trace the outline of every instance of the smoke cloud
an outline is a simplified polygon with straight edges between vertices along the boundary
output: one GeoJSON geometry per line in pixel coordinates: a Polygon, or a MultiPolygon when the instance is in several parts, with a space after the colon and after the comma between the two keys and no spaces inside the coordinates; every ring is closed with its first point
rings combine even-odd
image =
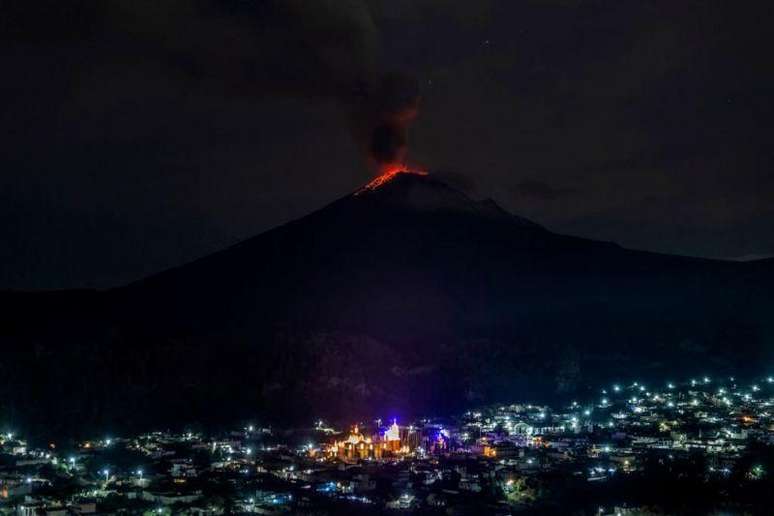
{"type": "Polygon", "coordinates": [[[355,136],[367,152],[369,159],[380,171],[405,164],[408,145],[408,129],[417,115],[419,107],[419,93],[417,81],[405,75],[390,74],[381,78],[377,84],[371,86],[373,90],[365,92],[363,97],[355,106],[355,114],[353,118],[355,136]]]}
{"type": "Polygon", "coordinates": [[[66,55],[78,56],[59,67],[74,77],[65,84],[76,84],[93,69],[113,69],[118,76],[128,67],[146,71],[148,75],[177,75],[186,89],[193,84],[215,95],[252,97],[279,96],[303,97],[339,105],[354,138],[371,166],[378,170],[403,163],[406,154],[409,128],[419,109],[419,91],[417,81],[408,76],[385,72],[380,65],[380,37],[368,5],[362,0],[133,0],[87,1],[33,0],[1,8],[3,23],[0,27],[0,42],[19,55],[25,55],[37,46],[51,48],[52,44],[67,50],[66,55]]]}
{"type": "Polygon", "coordinates": [[[281,57],[283,61],[293,60],[301,64],[290,84],[284,84],[284,92],[296,92],[313,97],[332,98],[342,106],[355,140],[366,156],[368,163],[378,171],[404,164],[408,147],[408,129],[418,113],[420,96],[418,82],[406,74],[386,73],[380,68],[379,47],[380,36],[367,5],[360,0],[326,0],[319,2],[296,0],[288,3],[283,2],[275,3],[279,25],[286,21],[293,28],[290,45],[284,47],[301,50],[281,57]]]}
{"type": "Polygon", "coordinates": [[[378,171],[403,163],[406,157],[409,127],[419,109],[419,90],[417,81],[405,75],[384,72],[380,66],[379,35],[368,6],[361,0],[276,0],[248,2],[241,0],[211,0],[158,2],[154,0],[123,0],[114,3],[112,19],[125,39],[120,46],[130,50],[130,54],[144,53],[150,60],[162,55],[164,67],[197,79],[202,87],[230,95],[263,96],[295,96],[334,102],[339,105],[356,142],[366,156],[368,164],[378,171]]]}

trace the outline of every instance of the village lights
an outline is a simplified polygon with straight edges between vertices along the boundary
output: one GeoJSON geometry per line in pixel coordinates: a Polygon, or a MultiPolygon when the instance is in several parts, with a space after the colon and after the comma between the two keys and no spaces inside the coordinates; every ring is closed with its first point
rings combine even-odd
{"type": "MultiPolygon", "coordinates": [[[[58,458],[61,468],[45,467],[35,474],[30,468],[20,469],[13,481],[24,491],[56,488],[46,476],[50,474],[69,477],[88,488],[88,497],[100,497],[112,489],[155,490],[156,483],[193,484],[201,469],[189,459],[204,449],[213,451],[212,469],[206,473],[252,484],[256,472],[273,474],[287,481],[303,482],[303,488],[363,503],[381,503],[352,495],[357,473],[346,473],[350,483],[316,483],[316,478],[359,464],[366,468],[395,467],[422,472],[430,482],[440,479],[445,456],[482,456],[491,472],[519,464],[526,473],[564,467],[568,459],[579,473],[588,471],[591,480],[608,480],[649,468],[648,450],[655,450],[664,461],[675,460],[677,451],[688,453],[723,454],[723,461],[710,461],[703,473],[725,481],[732,471],[741,470],[745,481],[760,482],[769,479],[770,468],[760,458],[747,462],[739,462],[751,440],[771,437],[770,420],[774,403],[774,388],[765,376],[733,385],[722,375],[708,386],[704,376],[696,377],[697,387],[691,389],[685,379],[673,382],[649,378],[649,383],[660,386],[649,392],[644,384],[620,379],[621,384],[608,384],[608,391],[621,394],[599,396],[599,389],[590,390],[590,397],[579,398],[554,410],[554,405],[529,405],[518,403],[466,412],[464,419],[437,420],[430,418],[415,421],[419,424],[402,426],[385,418],[385,426],[353,427],[348,436],[331,427],[324,431],[336,436],[330,440],[310,435],[299,441],[282,441],[269,447],[256,442],[244,422],[223,434],[156,432],[138,436],[104,437],[80,444],[90,452],[69,451],[58,458]],[[119,447],[155,456],[172,442],[179,454],[175,471],[153,468],[146,482],[142,464],[124,468],[109,458],[119,447]],[[582,444],[580,457],[535,456],[541,449],[564,446],[566,442],[582,444]],[[282,449],[282,463],[264,455],[262,451],[282,449]],[[617,438],[630,434],[633,440],[620,445],[617,438]],[[712,428],[712,432],[698,433],[705,428],[712,428]]],[[[43,464],[57,463],[55,448],[29,449],[23,435],[17,434],[18,443],[7,444],[5,431],[0,436],[8,453],[43,464]]],[[[287,493],[257,496],[246,488],[239,502],[246,513],[260,511],[264,504],[291,506],[287,493]]],[[[520,477],[499,476],[498,484],[509,497],[523,489],[520,477]]],[[[412,493],[401,489],[394,494],[393,505],[412,493]]],[[[171,504],[160,506],[161,514],[176,513],[171,504]]],[[[416,493],[405,507],[420,503],[416,493]]],[[[676,462],[669,475],[684,467],[676,462]]],[[[147,507],[148,514],[156,514],[160,509],[147,507]]],[[[318,422],[311,417],[304,430],[318,422]]],[[[257,432],[269,432],[256,424],[257,432]]],[[[182,499],[191,495],[176,494],[182,499]]]]}

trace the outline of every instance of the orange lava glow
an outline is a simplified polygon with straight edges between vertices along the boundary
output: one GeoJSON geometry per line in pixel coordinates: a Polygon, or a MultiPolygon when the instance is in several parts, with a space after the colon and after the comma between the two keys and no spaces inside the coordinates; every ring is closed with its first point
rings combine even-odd
{"type": "Polygon", "coordinates": [[[374,190],[389,182],[399,174],[403,173],[421,175],[428,175],[428,173],[422,170],[410,169],[404,165],[400,164],[390,164],[383,167],[380,175],[375,178],[363,187],[364,190],[374,190]]]}

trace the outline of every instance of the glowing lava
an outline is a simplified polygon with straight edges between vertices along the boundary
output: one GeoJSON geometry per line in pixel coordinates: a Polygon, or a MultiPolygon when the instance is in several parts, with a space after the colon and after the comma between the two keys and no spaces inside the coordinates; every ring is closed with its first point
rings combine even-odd
{"type": "Polygon", "coordinates": [[[417,170],[409,170],[403,165],[391,165],[384,167],[382,174],[378,176],[364,186],[360,191],[372,191],[391,181],[399,174],[412,174],[424,176],[428,175],[428,172],[417,170]]]}

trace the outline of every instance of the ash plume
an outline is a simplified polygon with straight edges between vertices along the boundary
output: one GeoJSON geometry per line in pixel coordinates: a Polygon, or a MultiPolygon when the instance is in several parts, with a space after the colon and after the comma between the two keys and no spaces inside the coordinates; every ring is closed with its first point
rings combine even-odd
{"type": "Polygon", "coordinates": [[[368,156],[370,163],[380,171],[392,167],[404,165],[408,146],[408,129],[417,115],[419,107],[419,93],[417,81],[405,75],[389,74],[380,78],[378,83],[371,86],[371,90],[363,92],[362,97],[355,105],[352,119],[354,136],[368,156]]]}
{"type": "Polygon", "coordinates": [[[379,64],[379,34],[368,5],[362,0],[156,0],[113,0],[105,2],[34,0],[29,5],[6,8],[3,12],[5,22],[0,29],[0,41],[8,48],[17,47],[25,52],[39,44],[56,42],[82,56],[78,61],[68,62],[67,69],[75,84],[93,68],[112,70],[118,75],[128,68],[145,71],[149,75],[181,79],[182,93],[193,86],[214,95],[254,98],[267,97],[295,97],[336,103],[368,162],[378,168],[405,159],[408,127],[417,113],[419,95],[416,81],[408,77],[384,73],[379,64]]]}
{"type": "Polygon", "coordinates": [[[274,1],[250,5],[232,0],[209,0],[203,14],[209,11],[229,13],[230,22],[245,29],[244,44],[238,51],[233,44],[224,55],[212,55],[203,75],[210,75],[208,83],[244,88],[247,94],[293,95],[336,102],[341,108],[356,142],[373,168],[380,172],[390,166],[402,165],[406,157],[409,126],[417,115],[419,104],[418,82],[410,76],[383,72],[379,65],[379,34],[368,7],[362,0],[326,0],[311,2],[302,0],[274,1]],[[237,65],[232,69],[215,63],[227,58],[228,53],[237,65]]]}
{"type": "Polygon", "coordinates": [[[299,1],[280,4],[281,19],[289,20],[298,29],[292,32],[295,43],[290,46],[301,50],[298,60],[302,67],[310,65],[309,69],[299,69],[293,77],[301,80],[285,86],[285,92],[295,92],[312,97],[331,98],[341,106],[347,118],[354,139],[365,155],[369,164],[379,172],[388,167],[402,165],[406,157],[408,142],[408,129],[418,113],[420,97],[418,83],[414,78],[404,74],[382,72],[379,65],[379,35],[368,7],[360,0],[331,0],[315,3],[299,1]]]}
{"type": "Polygon", "coordinates": [[[194,78],[202,88],[223,95],[297,97],[336,103],[368,163],[378,171],[391,164],[400,164],[405,159],[409,126],[417,113],[419,102],[418,82],[408,76],[384,72],[379,65],[379,34],[368,6],[361,0],[270,0],[266,1],[222,0],[177,1],[121,0],[112,4],[109,16],[119,28],[112,37],[119,40],[131,59],[138,53],[145,53],[149,60],[161,58],[163,67],[184,75],[187,80],[194,78]]]}

